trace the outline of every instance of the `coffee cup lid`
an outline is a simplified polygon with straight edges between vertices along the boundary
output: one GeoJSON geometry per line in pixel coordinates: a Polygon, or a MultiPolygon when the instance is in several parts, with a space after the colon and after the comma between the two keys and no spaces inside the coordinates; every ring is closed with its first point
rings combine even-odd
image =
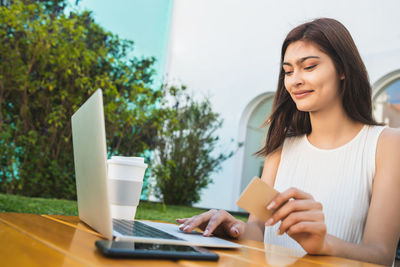
{"type": "Polygon", "coordinates": [[[106,161],[109,163],[127,165],[131,165],[140,166],[146,168],[147,166],[148,165],[144,163],[144,158],[140,157],[130,157],[116,156],[112,156],[112,158],[106,161]]]}
{"type": "Polygon", "coordinates": [[[124,160],[124,161],[126,160],[134,162],[137,162],[144,163],[144,158],[142,157],[136,157],[120,156],[112,156],[111,159],[120,160],[124,160]]]}

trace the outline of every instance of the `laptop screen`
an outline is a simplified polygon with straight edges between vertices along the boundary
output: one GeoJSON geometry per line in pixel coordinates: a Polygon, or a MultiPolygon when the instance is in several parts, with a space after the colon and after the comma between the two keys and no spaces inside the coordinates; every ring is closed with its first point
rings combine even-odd
{"type": "Polygon", "coordinates": [[[102,234],[108,239],[112,239],[112,224],[107,189],[107,152],[102,92],[99,88],[73,115],[71,119],[74,158],[77,192],[79,218],[94,229],[102,234]]]}

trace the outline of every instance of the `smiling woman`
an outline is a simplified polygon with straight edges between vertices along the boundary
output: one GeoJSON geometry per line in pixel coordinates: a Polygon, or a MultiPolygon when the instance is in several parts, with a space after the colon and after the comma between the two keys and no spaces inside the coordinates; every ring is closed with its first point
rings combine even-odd
{"type": "Polygon", "coordinates": [[[281,67],[277,89],[271,114],[265,123],[269,128],[265,144],[258,154],[266,157],[261,179],[281,192],[264,208],[274,211],[272,217],[264,222],[251,213],[247,223],[240,222],[225,211],[212,210],[191,218],[178,219],[182,230],[189,232],[196,226],[205,229],[204,235],[224,233],[237,238],[241,237],[257,239],[269,243],[299,249],[314,255],[332,255],[388,265],[392,264],[400,232],[400,217],[398,188],[400,188],[400,131],[381,126],[372,118],[371,90],[366,69],[350,34],[342,24],[334,19],[322,18],[298,26],[289,33],[283,43],[281,54],[281,67]]]}
{"type": "MultiPolygon", "coordinates": [[[[338,89],[340,81],[339,76],[330,57],[321,51],[313,42],[298,41],[289,45],[284,58],[283,67],[285,75],[284,83],[286,89],[289,93],[294,101],[299,111],[312,111],[314,112],[318,110],[336,107],[341,109],[341,100],[338,89]]],[[[341,81],[345,77],[341,75],[341,81]]]]}

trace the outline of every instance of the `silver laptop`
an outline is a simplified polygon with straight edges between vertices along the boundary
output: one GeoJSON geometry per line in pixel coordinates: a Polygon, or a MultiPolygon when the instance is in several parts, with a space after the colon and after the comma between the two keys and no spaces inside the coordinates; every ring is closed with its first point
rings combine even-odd
{"type": "Polygon", "coordinates": [[[177,225],[164,223],[130,220],[120,220],[112,219],[111,216],[107,183],[107,153],[102,93],[101,89],[98,89],[79,109],[71,118],[72,124],[72,131],[74,158],[77,192],[78,208],[79,218],[88,225],[100,233],[109,240],[128,240],[147,243],[175,244],[196,246],[213,247],[236,248],[241,247],[241,245],[218,238],[214,237],[204,237],[199,233],[195,233],[187,234],[180,231],[177,225]]]}

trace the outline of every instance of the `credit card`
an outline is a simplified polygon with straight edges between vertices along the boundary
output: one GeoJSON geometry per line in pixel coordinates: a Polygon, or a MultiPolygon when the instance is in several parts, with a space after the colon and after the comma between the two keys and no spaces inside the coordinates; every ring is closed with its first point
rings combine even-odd
{"type": "Polygon", "coordinates": [[[251,214],[256,216],[259,219],[265,222],[271,217],[274,210],[267,210],[266,208],[275,196],[279,194],[279,192],[269,185],[264,182],[258,177],[254,177],[242,193],[237,202],[237,205],[251,214]]]}

